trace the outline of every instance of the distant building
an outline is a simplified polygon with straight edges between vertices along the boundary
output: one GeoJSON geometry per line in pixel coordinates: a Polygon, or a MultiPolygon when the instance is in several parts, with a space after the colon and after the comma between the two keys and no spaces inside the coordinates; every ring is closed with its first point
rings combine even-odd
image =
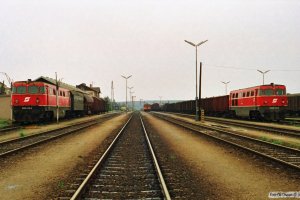
{"type": "Polygon", "coordinates": [[[76,85],[76,87],[82,90],[83,90],[93,96],[96,97],[100,98],[102,96],[100,95],[101,93],[100,87],[92,87],[92,86],[91,84],[89,88],[85,83],[83,83],[79,85],[76,85]]]}
{"type": "Polygon", "coordinates": [[[0,95],[10,95],[11,91],[9,87],[8,87],[4,84],[4,80],[3,82],[0,82],[0,95]]]}

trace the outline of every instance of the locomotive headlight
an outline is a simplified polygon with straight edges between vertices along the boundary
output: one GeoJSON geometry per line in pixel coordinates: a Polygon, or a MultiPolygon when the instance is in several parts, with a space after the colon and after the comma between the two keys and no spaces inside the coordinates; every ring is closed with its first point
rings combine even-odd
{"type": "Polygon", "coordinates": [[[39,98],[36,98],[36,103],[38,104],[40,102],[39,98]]]}
{"type": "Polygon", "coordinates": [[[19,102],[18,98],[17,100],[16,98],[15,103],[18,104],[19,102]]]}
{"type": "Polygon", "coordinates": [[[264,104],[267,104],[267,101],[264,101],[264,104]]]}
{"type": "Polygon", "coordinates": [[[286,103],[284,102],[286,101],[282,100],[282,104],[286,103]]]}

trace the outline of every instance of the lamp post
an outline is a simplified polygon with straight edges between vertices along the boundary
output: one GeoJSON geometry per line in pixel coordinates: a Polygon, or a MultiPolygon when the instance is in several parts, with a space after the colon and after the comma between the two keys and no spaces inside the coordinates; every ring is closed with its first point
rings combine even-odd
{"type": "Polygon", "coordinates": [[[131,75],[126,77],[126,76],[121,75],[125,80],[126,78],[126,113],[128,108],[127,105],[127,80],[131,77],[133,76],[131,75]]]}
{"type": "Polygon", "coordinates": [[[131,95],[135,92],[133,91],[131,92],[130,90],[130,94],[131,104],[131,109],[133,112],[133,95],[131,95]]]}
{"type": "Polygon", "coordinates": [[[160,100],[160,105],[162,104],[162,100],[161,102],[162,96],[159,96],[160,100]]]}
{"type": "Polygon", "coordinates": [[[133,87],[128,87],[130,96],[130,102],[132,99],[132,94],[131,89],[133,89],[133,87]]]}
{"type": "Polygon", "coordinates": [[[134,111],[134,98],[137,96],[132,96],[132,111],[134,111]]]}
{"type": "Polygon", "coordinates": [[[12,92],[13,86],[12,88],[13,81],[8,75],[8,74],[4,72],[0,72],[0,73],[5,75],[9,84],[10,84],[10,91],[11,89],[10,94],[10,102],[11,106],[10,104],[11,107],[10,112],[11,110],[10,117],[11,121],[13,121],[13,115],[12,100],[12,94],[13,90],[12,92]]]}
{"type": "Polygon", "coordinates": [[[227,82],[221,81],[225,86],[225,95],[227,95],[227,86],[229,82],[230,84],[230,81],[227,82]]]}
{"type": "Polygon", "coordinates": [[[256,71],[260,72],[263,76],[263,86],[264,84],[264,75],[270,71],[270,70],[263,71],[259,70],[256,71]]]}
{"type": "Polygon", "coordinates": [[[198,46],[199,46],[208,41],[208,40],[203,41],[197,44],[195,44],[189,41],[185,40],[183,40],[187,43],[195,47],[196,51],[196,90],[195,105],[196,103],[195,109],[196,107],[195,120],[198,121],[199,121],[199,112],[198,97],[197,92],[198,88],[197,81],[197,50],[198,46]]]}

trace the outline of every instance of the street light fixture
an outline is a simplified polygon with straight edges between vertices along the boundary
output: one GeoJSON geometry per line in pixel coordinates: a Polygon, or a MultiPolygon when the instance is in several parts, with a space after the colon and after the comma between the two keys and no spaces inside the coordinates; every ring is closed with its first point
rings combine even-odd
{"type": "Polygon", "coordinates": [[[195,120],[198,121],[199,121],[199,112],[198,97],[197,92],[198,88],[197,81],[197,50],[198,46],[199,46],[208,41],[208,40],[203,41],[198,43],[199,44],[193,44],[195,43],[185,40],[183,40],[187,43],[195,47],[196,49],[196,94],[195,101],[196,105],[195,108],[196,106],[196,111],[195,120]]]}
{"type": "Polygon", "coordinates": [[[263,71],[259,70],[256,71],[260,72],[263,76],[263,86],[264,84],[264,75],[270,71],[270,70],[263,71]]]}
{"type": "Polygon", "coordinates": [[[133,95],[131,95],[135,92],[134,91],[130,91],[130,95],[131,103],[131,109],[133,112],[133,95]]]}
{"type": "Polygon", "coordinates": [[[131,89],[135,88],[133,87],[127,87],[129,90],[130,98],[130,102],[132,98],[132,94],[131,89]]]}
{"type": "Polygon", "coordinates": [[[160,105],[162,104],[162,100],[161,102],[162,96],[159,96],[160,100],[160,105]]]}
{"type": "Polygon", "coordinates": [[[132,96],[132,111],[134,111],[134,98],[137,96],[132,96]]]}
{"type": "Polygon", "coordinates": [[[131,77],[133,76],[131,75],[126,77],[126,76],[121,75],[125,80],[126,78],[126,113],[128,108],[127,103],[127,80],[131,77]]]}
{"type": "Polygon", "coordinates": [[[230,84],[230,81],[226,82],[221,81],[224,85],[225,83],[225,95],[227,95],[227,86],[229,82],[230,84]]]}

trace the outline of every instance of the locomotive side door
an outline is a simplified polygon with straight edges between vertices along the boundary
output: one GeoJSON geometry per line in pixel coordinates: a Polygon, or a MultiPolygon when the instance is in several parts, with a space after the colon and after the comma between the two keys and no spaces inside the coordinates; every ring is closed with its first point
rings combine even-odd
{"type": "Polygon", "coordinates": [[[255,110],[258,110],[258,100],[259,90],[257,89],[255,89],[255,94],[253,98],[253,102],[255,107],[255,110]]]}
{"type": "Polygon", "coordinates": [[[46,101],[46,103],[44,104],[49,105],[49,89],[47,84],[45,87],[46,101]]]}

